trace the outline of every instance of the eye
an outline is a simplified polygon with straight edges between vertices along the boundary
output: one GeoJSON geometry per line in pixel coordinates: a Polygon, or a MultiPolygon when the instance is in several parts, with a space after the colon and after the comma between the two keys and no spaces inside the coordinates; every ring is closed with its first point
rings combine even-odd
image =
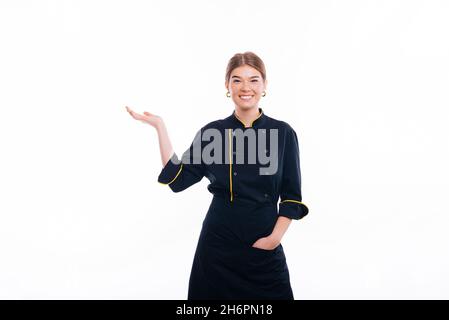
{"type": "Polygon", "coordinates": [[[251,80],[254,82],[254,81],[257,82],[259,80],[256,79],[251,80]]]}
{"type": "Polygon", "coordinates": [[[236,79],[232,82],[238,82],[240,81],[236,79]]]}

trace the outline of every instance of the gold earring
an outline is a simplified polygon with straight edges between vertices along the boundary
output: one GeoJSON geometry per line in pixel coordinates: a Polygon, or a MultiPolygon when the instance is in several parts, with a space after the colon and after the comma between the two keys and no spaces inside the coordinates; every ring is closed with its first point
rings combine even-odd
{"type": "Polygon", "coordinates": [[[227,97],[231,97],[231,95],[229,91],[226,93],[226,94],[227,97]]]}
{"type": "Polygon", "coordinates": [[[265,97],[266,96],[266,92],[265,91],[262,93],[262,97],[265,97]]]}

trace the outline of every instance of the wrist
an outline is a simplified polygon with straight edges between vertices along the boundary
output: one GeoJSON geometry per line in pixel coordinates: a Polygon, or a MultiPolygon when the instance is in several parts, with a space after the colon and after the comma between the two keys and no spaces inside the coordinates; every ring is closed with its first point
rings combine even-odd
{"type": "Polygon", "coordinates": [[[274,232],[273,232],[269,235],[269,239],[273,242],[276,243],[280,243],[282,238],[282,235],[278,233],[274,232]]]}
{"type": "Polygon", "coordinates": [[[159,120],[155,123],[154,127],[157,131],[161,131],[165,129],[165,124],[161,118],[160,120],[159,120]]]}

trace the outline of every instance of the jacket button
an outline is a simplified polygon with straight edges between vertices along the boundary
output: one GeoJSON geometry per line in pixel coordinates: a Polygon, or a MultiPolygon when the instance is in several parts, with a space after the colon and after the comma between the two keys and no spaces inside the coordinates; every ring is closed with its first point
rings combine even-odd
{"type": "Polygon", "coordinates": [[[237,172],[234,172],[234,176],[238,175],[237,174],[237,172]]]}
{"type": "Polygon", "coordinates": [[[268,194],[264,194],[264,197],[268,197],[268,194]]]}

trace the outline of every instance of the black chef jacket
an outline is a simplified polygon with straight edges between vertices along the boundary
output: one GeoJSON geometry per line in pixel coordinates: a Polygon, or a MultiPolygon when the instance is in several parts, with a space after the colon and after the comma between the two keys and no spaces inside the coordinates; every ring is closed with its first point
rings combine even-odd
{"type": "MultiPolygon", "coordinates": [[[[180,192],[198,182],[205,176],[209,179],[210,183],[207,188],[212,194],[226,197],[231,203],[237,199],[250,202],[259,203],[270,202],[276,205],[280,199],[278,206],[278,214],[292,219],[300,219],[308,214],[308,207],[302,202],[299,148],[297,135],[293,128],[286,122],[269,117],[259,107],[259,116],[252,123],[250,127],[246,127],[234,112],[228,117],[208,123],[200,129],[191,145],[183,154],[180,160],[175,152],[163,168],[158,178],[158,182],[168,185],[173,192],[180,192]],[[250,164],[247,158],[248,146],[245,142],[245,163],[237,163],[236,139],[235,134],[238,130],[254,130],[258,141],[262,138],[267,142],[265,151],[268,156],[271,151],[270,146],[270,129],[278,129],[278,146],[277,151],[278,167],[276,173],[265,175],[260,173],[268,164],[263,165],[258,161],[250,164]],[[210,141],[204,141],[203,133],[210,128],[220,130],[222,138],[221,163],[205,163],[198,152],[194,153],[194,147],[201,146],[201,152],[210,141]]],[[[215,155],[216,150],[212,150],[210,154],[215,155]]]]}

